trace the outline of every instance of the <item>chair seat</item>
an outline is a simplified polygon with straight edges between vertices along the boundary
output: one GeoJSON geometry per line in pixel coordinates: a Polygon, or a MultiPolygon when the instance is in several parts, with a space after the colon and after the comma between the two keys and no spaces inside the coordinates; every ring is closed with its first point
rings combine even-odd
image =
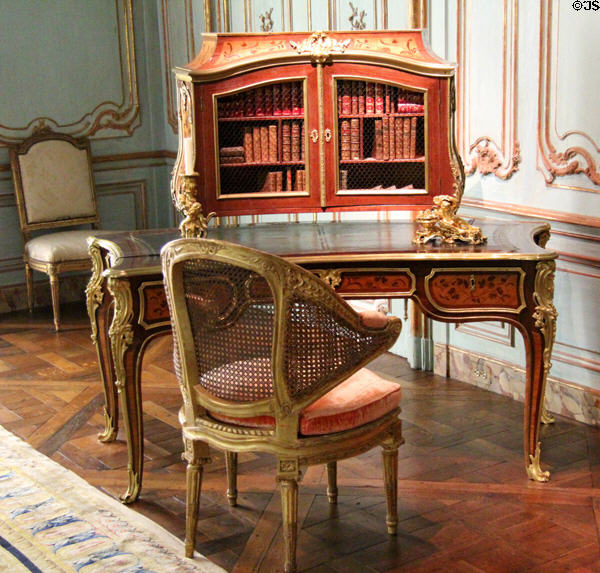
{"type": "Polygon", "coordinates": [[[50,233],[36,237],[28,241],[25,246],[25,254],[29,259],[48,263],[58,263],[77,260],[89,260],[87,238],[90,236],[97,236],[115,231],[100,231],[93,229],[85,229],[83,230],[75,230],[50,233]]]}
{"type": "MultiPolygon", "coordinates": [[[[390,412],[399,406],[401,399],[401,387],[397,384],[384,379],[368,369],[364,368],[354,374],[303,410],[300,419],[300,434],[305,435],[318,435],[329,434],[355,428],[375,420],[390,412]]],[[[246,418],[237,418],[211,413],[214,418],[227,423],[256,428],[269,429],[275,427],[275,419],[270,416],[262,416],[246,418]]]]}

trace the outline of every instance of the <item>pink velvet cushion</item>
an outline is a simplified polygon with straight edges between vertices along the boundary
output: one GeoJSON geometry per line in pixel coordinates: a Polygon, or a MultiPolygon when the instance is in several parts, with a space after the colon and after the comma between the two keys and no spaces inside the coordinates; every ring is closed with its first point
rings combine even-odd
{"type": "Polygon", "coordinates": [[[366,310],[359,313],[361,320],[362,324],[367,327],[372,328],[376,328],[380,329],[386,327],[388,322],[388,317],[384,314],[378,311],[374,310],[366,310]]]}
{"type": "MultiPolygon", "coordinates": [[[[304,435],[317,435],[333,433],[351,429],[365,424],[383,416],[399,406],[401,398],[401,390],[400,386],[384,379],[369,370],[363,368],[306,408],[300,416],[300,433],[304,435]]],[[[273,428],[275,424],[274,418],[267,416],[261,416],[250,418],[238,418],[220,415],[213,413],[213,417],[222,421],[248,427],[273,428]]]]}

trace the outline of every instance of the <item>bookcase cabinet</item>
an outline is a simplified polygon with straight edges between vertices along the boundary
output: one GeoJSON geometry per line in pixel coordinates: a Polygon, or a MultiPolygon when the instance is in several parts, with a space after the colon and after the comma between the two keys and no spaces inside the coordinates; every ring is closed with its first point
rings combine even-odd
{"type": "Polygon", "coordinates": [[[454,66],[430,53],[419,31],[386,31],[267,34],[205,34],[199,55],[185,67],[176,68],[179,96],[180,145],[172,185],[177,188],[183,174],[194,175],[202,208],[220,215],[383,208],[398,209],[422,209],[431,205],[434,195],[454,193],[462,187],[463,171],[454,146],[453,90],[454,66]]]}

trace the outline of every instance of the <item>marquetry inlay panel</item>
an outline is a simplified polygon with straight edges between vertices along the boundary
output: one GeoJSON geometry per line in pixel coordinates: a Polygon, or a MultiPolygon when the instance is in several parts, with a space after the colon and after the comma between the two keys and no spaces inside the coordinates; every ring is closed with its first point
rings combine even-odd
{"type": "Polygon", "coordinates": [[[461,312],[472,310],[486,306],[491,310],[504,310],[510,312],[520,312],[524,307],[523,281],[524,275],[521,269],[507,270],[503,269],[493,270],[461,269],[455,270],[435,269],[425,279],[427,297],[433,306],[439,310],[461,312]]]}
{"type": "Polygon", "coordinates": [[[140,312],[139,324],[147,329],[170,323],[170,316],[164,288],[162,281],[151,281],[142,283],[139,287],[140,299],[144,305],[140,312]]]}

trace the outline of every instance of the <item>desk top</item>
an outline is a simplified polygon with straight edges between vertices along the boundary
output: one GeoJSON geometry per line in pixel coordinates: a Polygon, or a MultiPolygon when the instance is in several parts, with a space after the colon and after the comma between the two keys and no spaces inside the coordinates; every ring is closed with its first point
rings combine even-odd
{"type": "MultiPolygon", "coordinates": [[[[299,264],[345,262],[410,261],[430,259],[455,261],[496,260],[545,260],[557,258],[555,253],[542,247],[536,242],[549,233],[550,227],[547,223],[526,221],[476,221],[488,239],[485,245],[441,244],[416,245],[411,242],[415,232],[415,224],[411,222],[391,222],[361,221],[333,223],[268,223],[231,227],[208,228],[208,238],[227,241],[248,246],[280,256],[299,264]]],[[[164,244],[181,236],[176,228],[108,233],[96,238],[96,243],[109,251],[111,266],[105,272],[106,276],[124,277],[146,274],[161,274],[160,251],[164,244]]]]}

